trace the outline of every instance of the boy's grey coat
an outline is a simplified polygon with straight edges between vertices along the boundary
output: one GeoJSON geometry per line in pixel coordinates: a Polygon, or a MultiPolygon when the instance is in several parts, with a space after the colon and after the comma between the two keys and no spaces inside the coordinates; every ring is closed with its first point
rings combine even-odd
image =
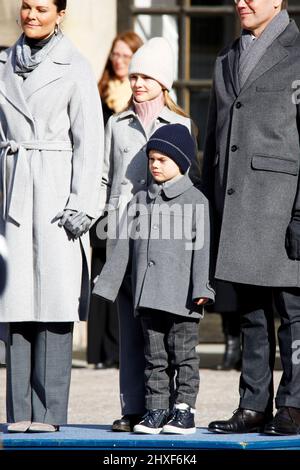
{"type": "Polygon", "coordinates": [[[288,258],[285,247],[285,235],[294,207],[300,210],[300,199],[298,189],[300,153],[299,140],[299,106],[292,102],[293,82],[300,79],[300,35],[297,27],[292,20],[285,31],[275,40],[248,79],[241,92],[237,94],[234,84],[234,61],[236,42],[217,58],[204,157],[203,178],[207,193],[214,205],[219,218],[222,219],[216,268],[216,277],[223,280],[262,286],[300,286],[299,261],[293,261],[288,258]]]}
{"type": "Polygon", "coordinates": [[[51,51],[48,56],[30,75],[24,82],[13,70],[14,47],[2,52],[0,56],[0,137],[2,169],[1,190],[9,201],[7,215],[3,217],[3,201],[2,197],[0,222],[5,224],[9,255],[9,275],[7,288],[0,301],[0,322],[37,321],[46,322],[75,321],[86,317],[89,287],[87,266],[89,262],[89,238],[87,233],[79,240],[70,239],[64,228],[59,228],[57,222],[53,220],[57,213],[67,208],[83,211],[95,219],[98,215],[99,203],[99,192],[103,154],[102,118],[100,101],[95,79],[86,61],[77,51],[67,38],[63,38],[51,51]]]}
{"type": "Polygon", "coordinates": [[[147,190],[138,192],[129,204],[127,212],[128,220],[124,217],[122,222],[120,236],[110,257],[103,269],[92,292],[112,301],[116,298],[128,265],[132,273],[132,280],[134,303],[135,310],[145,307],[164,311],[183,316],[196,317],[202,313],[202,307],[196,306],[194,300],[204,296],[214,300],[214,292],[209,283],[209,217],[207,200],[203,195],[193,184],[187,175],[170,185],[165,187],[154,184],[147,190]],[[171,227],[171,237],[162,237],[162,231],[171,227]],[[129,228],[130,240],[122,230],[129,228]],[[144,237],[135,238],[142,231],[144,237]],[[191,232],[195,236],[189,239],[191,232]],[[183,230],[183,237],[179,237],[183,230]]]}

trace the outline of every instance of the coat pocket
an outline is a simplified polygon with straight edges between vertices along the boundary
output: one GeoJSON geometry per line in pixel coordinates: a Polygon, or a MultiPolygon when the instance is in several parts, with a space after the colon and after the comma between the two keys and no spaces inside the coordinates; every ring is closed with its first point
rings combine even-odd
{"type": "Polygon", "coordinates": [[[275,156],[259,155],[253,155],[251,163],[251,167],[256,170],[261,170],[274,172],[285,173],[293,175],[298,175],[298,162],[296,161],[275,156]]]}
{"type": "Polygon", "coordinates": [[[284,91],[286,88],[286,86],[282,85],[279,85],[271,87],[269,86],[257,86],[256,89],[257,92],[265,93],[280,92],[284,91]]]}

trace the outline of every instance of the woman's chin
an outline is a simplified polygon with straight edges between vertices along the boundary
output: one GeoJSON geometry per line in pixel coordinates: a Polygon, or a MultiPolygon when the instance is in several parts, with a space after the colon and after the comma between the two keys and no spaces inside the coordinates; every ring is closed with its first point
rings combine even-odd
{"type": "Polygon", "coordinates": [[[48,32],[43,32],[41,31],[37,28],[24,28],[23,33],[24,31],[25,36],[31,39],[43,39],[49,36],[51,34],[48,32]]]}

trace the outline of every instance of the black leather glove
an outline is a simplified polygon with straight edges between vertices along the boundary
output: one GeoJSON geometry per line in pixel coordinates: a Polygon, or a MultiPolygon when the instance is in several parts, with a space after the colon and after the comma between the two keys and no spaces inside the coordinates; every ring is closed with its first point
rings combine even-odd
{"type": "Polygon", "coordinates": [[[287,229],[286,236],[285,245],[287,253],[289,258],[293,260],[300,260],[300,213],[295,213],[297,214],[294,214],[292,219],[287,229]]]}

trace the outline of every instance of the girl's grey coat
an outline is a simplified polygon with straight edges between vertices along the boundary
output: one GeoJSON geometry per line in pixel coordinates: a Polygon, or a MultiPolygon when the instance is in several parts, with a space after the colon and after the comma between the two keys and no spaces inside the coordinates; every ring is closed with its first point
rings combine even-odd
{"type": "MultiPolygon", "coordinates": [[[[118,222],[115,218],[116,210],[121,214],[130,200],[138,191],[146,188],[148,183],[149,176],[148,167],[148,162],[146,154],[146,144],[149,137],[158,127],[167,124],[179,123],[187,127],[191,132],[191,119],[181,116],[170,110],[165,106],[160,113],[153,126],[149,135],[147,135],[137,115],[132,108],[121,113],[113,116],[108,121],[105,132],[105,150],[102,181],[101,188],[101,201],[100,205],[102,212],[107,202],[108,214],[108,225],[111,233],[113,233],[118,222]]],[[[100,223],[97,229],[98,236],[103,235],[103,228],[100,223]]],[[[108,243],[108,250],[110,250],[110,243],[108,243]]]]}
{"type": "Polygon", "coordinates": [[[121,286],[128,264],[132,277],[133,294],[135,311],[141,308],[149,308],[161,310],[182,316],[197,317],[202,313],[202,307],[195,304],[195,300],[201,297],[206,297],[214,301],[214,292],[209,283],[209,217],[207,200],[203,195],[193,184],[187,174],[169,186],[151,185],[148,191],[140,191],[131,201],[121,223],[120,233],[116,245],[102,271],[92,292],[114,302],[121,286]]]}
{"type": "Polygon", "coordinates": [[[88,277],[89,245],[88,234],[75,241],[54,219],[58,212],[66,208],[83,211],[93,218],[97,218],[99,206],[99,190],[103,157],[103,145],[101,104],[95,80],[88,64],[66,37],[52,49],[47,57],[30,75],[25,81],[14,73],[14,47],[2,52],[0,56],[0,141],[1,163],[1,223],[5,225],[9,254],[9,273],[7,289],[0,300],[0,322],[36,321],[45,322],[75,321],[85,318],[88,305],[89,283],[88,277]]]}

